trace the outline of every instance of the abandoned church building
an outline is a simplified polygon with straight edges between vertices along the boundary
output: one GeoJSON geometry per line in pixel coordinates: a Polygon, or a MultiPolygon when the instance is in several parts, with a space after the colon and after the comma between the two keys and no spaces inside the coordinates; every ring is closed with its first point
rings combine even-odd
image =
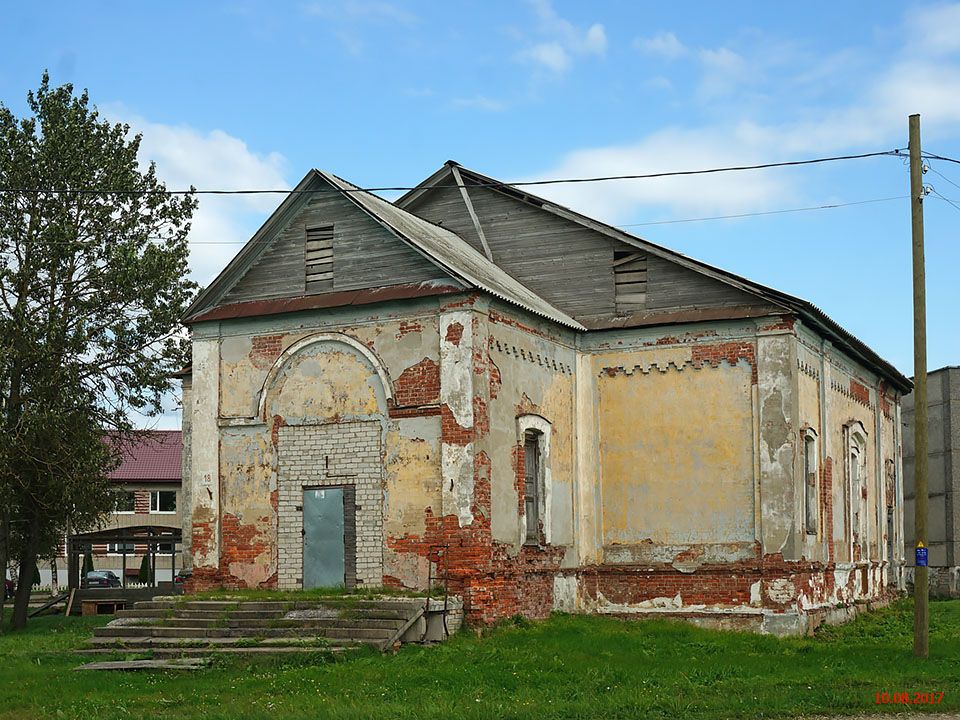
{"type": "Polygon", "coordinates": [[[625,615],[674,614],[707,624],[780,633],[805,633],[838,607],[889,598],[902,583],[903,551],[900,397],[912,387],[904,376],[811,304],[674,252],[450,162],[400,199],[390,203],[326,172],[311,171],[191,307],[184,319],[192,334],[192,366],[184,377],[185,519],[195,590],[213,586],[294,589],[335,585],[425,588],[431,578],[463,598],[468,619],[482,623],[519,613],[536,618],[557,610],[625,615]]]}

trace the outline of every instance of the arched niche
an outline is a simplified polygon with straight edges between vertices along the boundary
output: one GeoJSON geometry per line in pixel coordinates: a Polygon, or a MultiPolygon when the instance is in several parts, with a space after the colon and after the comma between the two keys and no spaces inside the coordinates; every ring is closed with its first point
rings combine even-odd
{"type": "Polygon", "coordinates": [[[258,418],[265,423],[271,417],[280,415],[288,422],[342,421],[385,416],[388,402],[394,395],[384,364],[369,347],[344,333],[319,333],[299,340],[281,353],[265,378],[259,395],[258,418]]]}

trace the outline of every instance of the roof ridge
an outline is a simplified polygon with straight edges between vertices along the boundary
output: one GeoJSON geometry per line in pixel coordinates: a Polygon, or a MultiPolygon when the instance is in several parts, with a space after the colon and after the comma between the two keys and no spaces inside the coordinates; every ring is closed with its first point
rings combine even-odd
{"type": "Polygon", "coordinates": [[[582,330],[586,327],[549,302],[477,251],[452,230],[431,222],[334,174],[321,170],[315,170],[319,175],[334,185],[340,185],[342,190],[352,190],[343,194],[356,205],[373,216],[397,235],[444,269],[464,281],[535,314],[575,329],[582,330]],[[414,221],[414,226],[419,225],[421,230],[439,231],[440,236],[433,238],[435,247],[429,247],[431,238],[419,237],[378,213],[376,207],[370,207],[362,200],[368,197],[370,204],[399,214],[414,221]],[[462,259],[477,266],[472,269],[457,262],[457,258],[446,255],[447,251],[459,253],[462,259]],[[490,276],[485,280],[478,278],[485,271],[490,276]],[[497,278],[497,274],[503,275],[507,282],[497,278]]]}
{"type": "MultiPolygon", "coordinates": [[[[495,191],[516,196],[522,202],[526,202],[595,231],[678,262],[692,270],[697,271],[781,306],[787,311],[808,316],[813,325],[820,325],[829,333],[836,337],[870,365],[877,366],[907,392],[912,384],[899,370],[829,316],[812,302],[779,290],[663,246],[526,190],[513,187],[477,171],[456,163],[459,171],[470,175],[488,185],[495,191]]],[[[396,201],[402,205],[413,201],[433,186],[428,184],[449,168],[451,161],[447,161],[444,165],[419,184],[414,190],[409,191],[396,201]]]]}

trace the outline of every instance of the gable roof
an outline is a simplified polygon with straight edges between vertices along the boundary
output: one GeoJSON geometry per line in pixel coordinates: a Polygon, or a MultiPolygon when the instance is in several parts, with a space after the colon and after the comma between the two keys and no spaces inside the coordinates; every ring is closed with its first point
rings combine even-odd
{"type": "Polygon", "coordinates": [[[394,201],[397,207],[406,208],[432,187],[453,176],[452,170],[455,166],[464,180],[468,179],[547,212],[575,223],[613,239],[635,247],[758,297],[788,312],[796,315],[828,339],[837,347],[863,362],[879,374],[889,379],[896,388],[907,393],[912,389],[911,381],[864,343],[833,320],[813,303],[777,290],[648,241],[632,234],[531,193],[524,188],[515,188],[450,160],[415,188],[394,201]]]}
{"type": "Polygon", "coordinates": [[[182,438],[181,431],[165,431],[156,430],[140,433],[136,439],[123,447],[121,465],[109,475],[110,479],[120,482],[129,481],[160,482],[181,482],[182,476],[181,462],[182,452],[182,438]]]}
{"type": "Polygon", "coordinates": [[[311,188],[319,180],[338,190],[355,206],[375,220],[400,240],[467,287],[480,289],[535,314],[574,329],[585,330],[583,325],[539,296],[471,247],[467,242],[451,231],[429,222],[330,173],[315,169],[310,171],[217,278],[196,298],[184,315],[184,321],[189,322],[222,299],[266,248],[274,235],[302,206],[311,188]]]}
{"type": "Polygon", "coordinates": [[[469,285],[486,291],[501,299],[541,316],[575,329],[586,330],[583,325],[542,298],[477,251],[455,233],[415,215],[334,175],[321,171],[315,171],[330,183],[344,192],[344,196],[384,225],[398,237],[450,274],[469,285]]]}

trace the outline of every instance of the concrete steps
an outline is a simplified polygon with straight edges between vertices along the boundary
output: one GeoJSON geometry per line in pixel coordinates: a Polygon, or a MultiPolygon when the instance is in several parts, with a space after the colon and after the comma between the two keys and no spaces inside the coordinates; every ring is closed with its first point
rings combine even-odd
{"type": "Polygon", "coordinates": [[[107,626],[95,630],[95,637],[104,638],[133,638],[148,637],[158,639],[164,638],[181,639],[246,638],[280,638],[291,637],[300,638],[305,636],[348,639],[360,641],[375,640],[385,640],[392,636],[398,628],[368,628],[354,620],[350,626],[330,627],[314,623],[277,628],[273,627],[238,627],[228,628],[209,627],[203,628],[172,626],[123,626],[115,627],[107,626]]]}
{"type": "Polygon", "coordinates": [[[418,641],[418,628],[425,627],[423,620],[426,601],[418,599],[361,600],[342,597],[304,601],[191,600],[187,598],[159,597],[136,603],[133,608],[118,612],[116,620],[96,630],[86,647],[77,652],[86,655],[128,654],[146,652],[155,658],[204,657],[222,653],[252,655],[295,653],[342,653],[347,650],[368,646],[384,651],[400,643],[403,639],[418,641]]]}

